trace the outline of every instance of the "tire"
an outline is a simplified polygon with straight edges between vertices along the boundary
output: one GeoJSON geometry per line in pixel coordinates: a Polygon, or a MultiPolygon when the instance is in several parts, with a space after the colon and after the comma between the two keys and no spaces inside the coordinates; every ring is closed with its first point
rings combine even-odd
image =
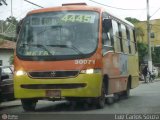
{"type": "Polygon", "coordinates": [[[109,106],[110,105],[114,103],[114,98],[113,97],[110,97],[106,98],[106,102],[109,106]]]}
{"type": "Polygon", "coordinates": [[[2,92],[0,90],[0,104],[3,100],[2,99],[2,92]]]}
{"type": "Polygon", "coordinates": [[[120,95],[118,93],[114,93],[114,101],[116,102],[120,100],[120,95]]]}
{"type": "Polygon", "coordinates": [[[37,100],[31,99],[21,99],[22,106],[25,112],[26,111],[35,111],[37,100]]]}
{"type": "Polygon", "coordinates": [[[105,104],[105,86],[103,82],[101,89],[101,96],[95,99],[97,100],[95,101],[96,103],[96,107],[97,109],[101,109],[104,108],[105,104]]]}
{"type": "Polygon", "coordinates": [[[130,95],[130,82],[128,81],[127,85],[127,89],[122,93],[122,97],[125,97],[123,98],[128,99],[130,95]]]}

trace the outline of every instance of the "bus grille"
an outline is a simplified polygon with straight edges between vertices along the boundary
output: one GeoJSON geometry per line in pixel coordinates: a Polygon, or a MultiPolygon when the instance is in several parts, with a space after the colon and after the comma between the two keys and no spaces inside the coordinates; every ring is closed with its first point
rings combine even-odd
{"type": "Polygon", "coordinates": [[[73,77],[77,76],[79,73],[79,71],[43,71],[39,72],[29,72],[28,75],[33,78],[43,78],[41,79],[46,78],[60,78],[73,77]]]}
{"type": "Polygon", "coordinates": [[[29,84],[31,85],[25,84],[26,85],[21,85],[21,88],[32,89],[69,89],[82,88],[86,86],[86,84],[84,83],[71,83],[69,84],[31,84],[33,85],[29,84]]]}

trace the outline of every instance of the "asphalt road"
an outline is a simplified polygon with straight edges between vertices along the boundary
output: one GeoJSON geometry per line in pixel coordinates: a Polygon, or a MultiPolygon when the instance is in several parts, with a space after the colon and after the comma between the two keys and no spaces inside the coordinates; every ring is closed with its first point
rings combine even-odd
{"type": "MultiPolygon", "coordinates": [[[[65,101],[58,101],[54,102],[50,101],[45,101],[43,100],[38,102],[35,112],[24,112],[24,111],[19,100],[9,102],[5,102],[1,104],[0,109],[0,113],[3,114],[12,115],[9,117],[14,117],[12,118],[16,119],[16,116],[11,116],[14,115],[18,115],[19,118],[21,114],[23,117],[28,119],[29,116],[29,120],[33,117],[39,118],[38,119],[38,120],[42,119],[44,117],[46,118],[53,115],[55,116],[60,115],[62,118],[64,114],[67,115],[71,115],[75,114],[70,119],[75,117],[76,118],[80,118],[75,115],[81,116],[80,117],[88,115],[94,119],[96,119],[96,115],[103,115],[101,116],[108,114],[106,115],[112,114],[112,118],[114,113],[114,118],[115,120],[115,115],[132,114],[144,114],[142,115],[149,114],[157,114],[159,115],[155,117],[160,120],[160,81],[157,80],[152,83],[146,83],[148,84],[141,82],[141,84],[136,88],[131,90],[131,94],[129,98],[120,100],[110,105],[106,104],[105,108],[103,109],[96,109],[95,107],[91,107],[86,104],[81,103],[77,104],[72,103],[65,101]]],[[[122,117],[124,116],[119,116],[122,117]]],[[[138,116],[141,117],[143,116],[138,116]]]]}

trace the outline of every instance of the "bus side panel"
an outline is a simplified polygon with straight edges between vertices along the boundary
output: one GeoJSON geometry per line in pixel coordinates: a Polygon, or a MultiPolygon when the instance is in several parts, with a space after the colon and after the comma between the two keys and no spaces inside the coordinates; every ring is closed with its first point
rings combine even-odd
{"type": "Polygon", "coordinates": [[[108,52],[105,56],[104,54],[103,61],[103,74],[107,74],[109,76],[108,89],[108,93],[110,94],[126,90],[128,77],[128,67],[127,65],[128,59],[127,55],[126,55],[112,52],[108,52]]]}
{"type": "Polygon", "coordinates": [[[131,88],[134,88],[138,86],[139,84],[139,71],[138,67],[139,69],[138,62],[138,55],[137,54],[135,55],[130,55],[128,58],[128,67],[129,75],[133,76],[132,77],[131,86],[131,88]]]}

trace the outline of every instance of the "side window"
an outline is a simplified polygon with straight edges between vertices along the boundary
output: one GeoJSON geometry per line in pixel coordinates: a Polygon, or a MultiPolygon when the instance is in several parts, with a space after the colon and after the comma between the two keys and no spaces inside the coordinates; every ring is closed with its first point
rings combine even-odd
{"type": "Polygon", "coordinates": [[[111,34],[112,28],[111,19],[105,19],[104,21],[105,23],[103,25],[103,34],[102,38],[103,36],[103,42],[102,40],[103,44],[104,45],[111,46],[112,45],[111,40],[111,34]]]}
{"type": "Polygon", "coordinates": [[[120,42],[121,52],[124,52],[123,46],[122,35],[121,24],[119,22],[118,25],[119,37],[120,42]]]}
{"type": "Polygon", "coordinates": [[[131,28],[130,30],[129,33],[130,31],[131,43],[131,49],[133,55],[136,51],[136,43],[134,35],[134,32],[131,28]]]}
{"type": "Polygon", "coordinates": [[[112,20],[113,28],[113,35],[114,43],[114,47],[116,52],[121,52],[122,50],[121,46],[122,48],[121,44],[120,40],[121,42],[121,37],[119,33],[119,29],[118,24],[116,21],[112,20]]]}
{"type": "Polygon", "coordinates": [[[122,24],[121,23],[122,36],[122,40],[124,51],[124,53],[128,53],[129,49],[128,51],[128,44],[126,31],[126,27],[122,24]]]}
{"type": "Polygon", "coordinates": [[[126,27],[126,31],[128,44],[128,48],[130,55],[131,53],[131,38],[129,29],[126,27]]]}
{"type": "Polygon", "coordinates": [[[103,53],[110,50],[113,50],[113,39],[112,30],[113,32],[112,28],[112,24],[111,19],[104,19],[103,22],[103,26],[102,41],[103,49],[103,53]]]}

